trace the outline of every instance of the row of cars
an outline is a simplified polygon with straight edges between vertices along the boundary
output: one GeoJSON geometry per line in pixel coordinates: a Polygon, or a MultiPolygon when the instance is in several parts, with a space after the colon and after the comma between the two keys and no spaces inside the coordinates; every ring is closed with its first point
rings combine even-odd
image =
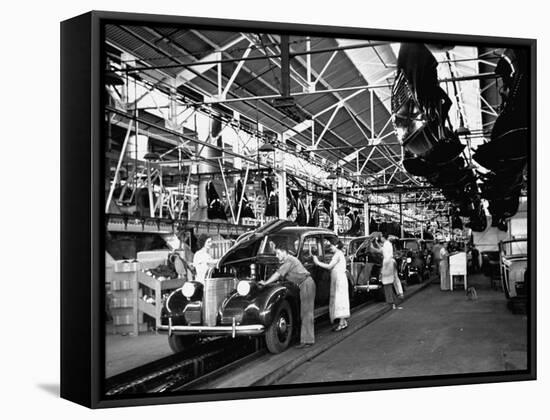
{"type": "MultiPolygon", "coordinates": [[[[321,228],[299,227],[288,221],[276,220],[241,237],[209,273],[204,283],[188,281],[166,299],[162,310],[160,331],[167,333],[170,346],[174,352],[179,352],[205,337],[216,336],[264,336],[268,350],[273,353],[279,353],[287,348],[299,330],[300,314],[299,288],[294,284],[284,280],[263,286],[258,283],[268,278],[279,267],[273,245],[284,244],[291,254],[295,255],[310,272],[316,284],[315,308],[320,308],[328,304],[330,292],[330,272],[314,264],[312,256],[316,256],[322,261],[329,262],[332,257],[329,244],[339,238],[333,231],[321,228]]],[[[347,265],[350,300],[368,292],[382,297],[382,287],[379,277],[379,262],[375,260],[369,250],[370,237],[352,239],[347,248],[347,265]]],[[[429,272],[429,242],[405,239],[396,244],[396,256],[403,281],[421,281],[429,272]]]]}

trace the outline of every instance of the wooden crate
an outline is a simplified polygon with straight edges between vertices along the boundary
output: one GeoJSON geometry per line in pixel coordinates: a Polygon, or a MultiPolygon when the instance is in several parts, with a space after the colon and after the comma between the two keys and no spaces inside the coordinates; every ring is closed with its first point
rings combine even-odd
{"type": "Polygon", "coordinates": [[[184,279],[180,278],[161,280],[149,275],[144,271],[140,271],[137,275],[138,286],[145,286],[153,291],[154,295],[148,297],[153,299],[150,301],[145,301],[143,295],[139,296],[137,300],[138,309],[142,314],[146,314],[154,318],[156,327],[160,326],[160,320],[163,303],[163,295],[170,292],[175,289],[179,288],[184,284],[184,279]]]}

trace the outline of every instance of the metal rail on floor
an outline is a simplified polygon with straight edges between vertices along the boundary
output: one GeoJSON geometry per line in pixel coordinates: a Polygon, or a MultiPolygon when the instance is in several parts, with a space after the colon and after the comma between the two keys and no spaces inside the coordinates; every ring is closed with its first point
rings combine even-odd
{"type": "MultiPolygon", "coordinates": [[[[192,389],[199,385],[210,381],[235,369],[239,368],[265,353],[265,344],[261,338],[239,338],[233,339],[224,337],[209,340],[198,344],[186,351],[169,356],[106,379],[105,384],[105,395],[111,396],[148,393],[171,392],[192,389]]],[[[321,327],[328,325],[328,310],[318,312],[319,316],[316,322],[321,327]]],[[[353,305],[352,313],[361,309],[372,303],[370,299],[353,305]]]]}
{"type": "Polygon", "coordinates": [[[236,339],[220,338],[201,343],[186,351],[166,357],[112,377],[105,380],[105,394],[109,396],[170,391],[173,388],[194,380],[235,360],[260,350],[260,340],[256,338],[240,338],[236,339]]]}

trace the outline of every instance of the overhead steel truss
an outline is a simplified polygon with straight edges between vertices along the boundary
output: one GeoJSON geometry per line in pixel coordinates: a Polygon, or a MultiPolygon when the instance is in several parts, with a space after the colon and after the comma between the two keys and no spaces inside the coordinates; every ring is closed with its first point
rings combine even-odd
{"type": "MultiPolygon", "coordinates": [[[[403,174],[406,179],[400,178],[399,183],[408,182],[419,187],[419,181],[408,174],[402,166],[398,155],[393,155],[394,151],[388,147],[394,143],[382,142],[394,132],[383,133],[391,124],[391,115],[382,129],[376,135],[374,124],[374,92],[378,89],[388,89],[392,84],[375,82],[356,86],[332,87],[324,79],[324,75],[339,51],[362,48],[373,48],[388,43],[367,43],[319,49],[312,49],[308,38],[305,51],[287,51],[288,55],[296,59],[306,70],[306,79],[295,72],[291,75],[302,88],[302,92],[287,92],[289,97],[298,97],[309,95],[331,94],[337,99],[336,103],[316,113],[312,118],[287,129],[284,133],[278,133],[277,147],[287,152],[285,145],[288,139],[303,146],[310,153],[331,149],[319,146],[328,132],[348,147],[354,147],[330,128],[338,112],[344,109],[365,139],[366,145],[336,161],[334,167],[355,166],[347,173],[341,172],[343,178],[360,182],[363,178],[368,184],[383,178],[383,184],[391,184],[397,174],[403,174]],[[370,121],[364,121],[362,117],[357,116],[347,103],[351,99],[363,93],[368,93],[370,101],[370,121]],[[386,167],[380,166],[379,172],[362,175],[368,163],[377,160],[373,155],[376,151],[390,164],[386,167]],[[318,73],[311,66],[311,54],[332,53],[318,73]],[[297,140],[308,128],[311,132],[310,146],[297,140]],[[320,122],[319,117],[331,111],[330,118],[324,123],[320,122]],[[321,135],[315,136],[315,125],[321,125],[321,135]],[[353,92],[344,97],[342,92],[353,92]],[[323,89],[317,89],[317,85],[321,85],[323,89]],[[361,164],[361,154],[365,159],[361,164]]],[[[281,60],[285,60],[285,52],[264,51],[262,56],[250,56],[251,52],[259,48],[251,37],[244,34],[222,46],[218,46],[209,40],[210,44],[217,49],[202,59],[191,62],[184,62],[174,57],[170,57],[158,46],[128,28],[120,26],[120,28],[143,42],[154,50],[171,59],[175,64],[162,66],[144,65],[124,66],[116,71],[126,75],[142,72],[160,71],[171,68],[183,68],[171,85],[174,90],[179,84],[191,82],[194,78],[199,77],[217,86],[217,95],[213,96],[207,92],[201,92],[206,98],[203,102],[195,101],[179,104],[175,98],[171,104],[164,106],[155,105],[155,109],[164,115],[163,109],[169,109],[170,113],[168,120],[178,120],[173,118],[191,108],[189,118],[197,111],[198,107],[247,101],[264,101],[281,97],[277,87],[271,86],[266,80],[260,80],[271,90],[278,93],[263,95],[254,95],[228,98],[236,79],[246,62],[254,60],[270,60],[282,68],[281,60]],[[232,58],[223,58],[223,54],[242,41],[249,42],[240,57],[232,58]],[[224,84],[221,63],[238,63],[224,84]],[[205,71],[217,67],[217,80],[213,82],[204,76],[205,71]],[[178,113],[177,107],[184,105],[184,110],[178,113]]],[[[498,77],[493,73],[482,73],[474,75],[460,76],[441,79],[441,83],[481,79],[489,79],[498,77]]],[[[132,129],[132,122],[153,126],[149,121],[142,121],[134,115],[130,115],[109,107],[107,112],[128,118],[128,134],[132,129]]],[[[202,144],[199,140],[186,137],[177,131],[178,127],[174,126],[175,130],[168,130],[164,127],[155,126],[158,131],[177,136],[185,143],[202,144]]],[[[269,168],[269,166],[245,155],[223,151],[227,154],[249,162],[246,168],[247,175],[251,163],[260,167],[269,168]]],[[[285,178],[287,173],[297,174],[285,166],[285,160],[281,159],[282,164],[278,171],[285,178]]],[[[497,114],[492,106],[483,101],[491,114],[497,114]]],[[[475,59],[446,60],[450,63],[475,60],[475,59]]],[[[314,182],[310,178],[308,182],[326,188],[325,184],[314,182]]],[[[203,142],[203,147],[216,148],[211,144],[203,142]]],[[[174,78],[168,75],[159,84],[174,78]]],[[[134,98],[136,107],[142,98],[134,98]]],[[[148,28],[149,31],[161,35],[153,28],[148,28]]],[[[187,53],[183,47],[176,45],[182,52],[187,53]]],[[[112,187],[108,201],[112,200],[112,187]]],[[[144,60],[134,59],[134,64],[144,60]]],[[[235,220],[235,215],[232,208],[232,215],[235,220]]],[[[117,182],[116,175],[113,184],[117,182]]]]}

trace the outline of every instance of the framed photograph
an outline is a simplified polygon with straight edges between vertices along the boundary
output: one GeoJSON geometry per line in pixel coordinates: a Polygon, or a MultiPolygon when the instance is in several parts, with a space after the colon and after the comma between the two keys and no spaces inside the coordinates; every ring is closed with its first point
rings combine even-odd
{"type": "Polygon", "coordinates": [[[93,11],[61,23],[61,194],[62,200],[61,397],[92,408],[498,382],[536,379],[536,166],[536,40],[527,39],[288,24],[93,11]]]}

